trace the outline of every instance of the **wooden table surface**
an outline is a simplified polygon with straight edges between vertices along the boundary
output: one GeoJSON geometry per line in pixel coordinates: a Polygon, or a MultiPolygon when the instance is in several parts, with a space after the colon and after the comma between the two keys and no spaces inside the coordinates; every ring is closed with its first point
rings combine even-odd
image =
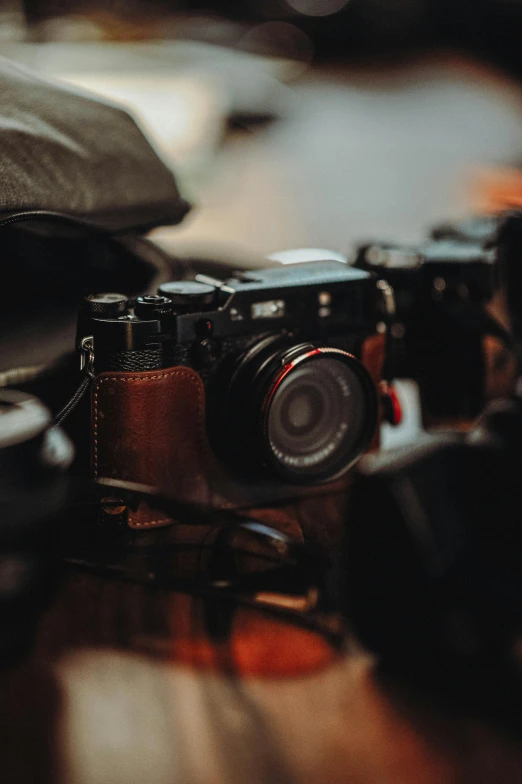
{"type": "MultiPolygon", "coordinates": [[[[359,651],[336,655],[321,638],[253,611],[237,610],[231,639],[209,642],[199,603],[178,595],[72,574],[63,580],[43,621],[35,653],[27,662],[0,676],[0,782],[58,784],[246,784],[522,784],[522,749],[519,740],[483,720],[447,709],[433,699],[380,678],[373,661],[359,651]]],[[[218,152],[212,172],[194,191],[200,206],[184,228],[162,234],[176,252],[217,246],[258,253],[299,245],[345,249],[357,238],[376,237],[416,241],[432,221],[463,214],[469,206],[469,180],[475,168],[522,158],[522,101],[519,87],[476,64],[443,57],[388,71],[311,71],[292,86],[287,118],[257,135],[236,135],[218,152]]],[[[37,349],[29,339],[15,340],[10,348],[17,361],[31,359],[37,349]]],[[[48,330],[47,355],[71,337],[61,325],[59,334],[48,330]]]]}
{"type": "Polygon", "coordinates": [[[340,656],[321,637],[252,610],[236,609],[230,638],[209,642],[200,600],[73,574],[66,578],[42,625],[36,652],[31,660],[1,678],[0,756],[3,782],[70,784],[221,784],[292,784],[336,784],[520,784],[522,780],[522,739],[465,710],[451,707],[392,678],[382,676],[371,659],[356,649],[340,656]]]}

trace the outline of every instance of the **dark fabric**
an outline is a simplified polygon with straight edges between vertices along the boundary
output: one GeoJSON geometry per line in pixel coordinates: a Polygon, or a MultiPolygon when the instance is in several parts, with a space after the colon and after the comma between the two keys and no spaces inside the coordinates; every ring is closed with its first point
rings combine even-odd
{"type": "Polygon", "coordinates": [[[43,80],[39,75],[0,57],[0,221],[12,213],[41,210],[64,214],[85,220],[111,232],[142,231],[156,226],[179,223],[190,206],[180,197],[174,176],[154,151],[131,116],[123,109],[107,101],[91,98],[70,88],[43,80]]]}

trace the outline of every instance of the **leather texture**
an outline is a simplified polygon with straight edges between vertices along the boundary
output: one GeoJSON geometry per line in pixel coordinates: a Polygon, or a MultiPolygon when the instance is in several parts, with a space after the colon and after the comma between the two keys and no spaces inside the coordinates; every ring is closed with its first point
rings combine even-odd
{"type": "MultiPolygon", "coordinates": [[[[207,439],[205,421],[205,393],[202,380],[192,368],[179,366],[159,371],[102,373],[95,380],[92,392],[92,463],[95,477],[110,477],[150,485],[174,494],[184,501],[206,504],[222,508],[256,509],[257,518],[276,525],[287,533],[301,537],[304,527],[311,533],[314,527],[332,528],[332,523],[322,519],[320,499],[330,498],[327,517],[333,517],[338,528],[340,512],[350,480],[346,478],[322,486],[306,487],[263,481],[248,485],[234,481],[214,456],[207,439]]],[[[130,514],[129,523],[132,528],[140,530],[168,525],[174,521],[150,508],[143,508],[130,514]]],[[[377,340],[366,341],[364,359],[375,382],[379,381],[383,355],[383,339],[379,335],[377,340]]]]}
{"type": "MultiPolygon", "coordinates": [[[[186,500],[203,503],[212,503],[211,492],[206,478],[214,463],[204,431],[204,390],[202,381],[196,372],[189,368],[179,367],[159,371],[132,373],[104,373],[97,377],[92,392],[92,406],[93,468],[95,477],[103,476],[137,482],[168,490],[186,500]]],[[[148,527],[172,522],[167,518],[157,517],[152,510],[142,510],[132,522],[135,527],[148,527]]]]}

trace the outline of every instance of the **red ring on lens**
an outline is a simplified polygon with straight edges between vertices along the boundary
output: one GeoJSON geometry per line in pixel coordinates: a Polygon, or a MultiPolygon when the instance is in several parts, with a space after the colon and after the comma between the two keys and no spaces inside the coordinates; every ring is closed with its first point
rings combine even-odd
{"type": "MultiPolygon", "coordinates": [[[[350,467],[354,465],[370,445],[377,425],[377,392],[372,380],[363,364],[352,354],[341,349],[325,347],[306,348],[303,353],[293,358],[282,367],[275,377],[264,397],[260,408],[263,443],[267,443],[269,439],[268,435],[269,419],[271,405],[284,380],[298,367],[317,356],[338,358],[347,362],[356,373],[363,388],[368,396],[369,409],[367,413],[368,421],[360,437],[360,447],[354,457],[338,470],[315,480],[317,482],[332,481],[348,471],[350,467]]],[[[286,476],[292,481],[303,482],[314,482],[307,473],[300,476],[295,472],[285,471],[286,476]]],[[[278,472],[283,468],[278,463],[278,472]]]]}

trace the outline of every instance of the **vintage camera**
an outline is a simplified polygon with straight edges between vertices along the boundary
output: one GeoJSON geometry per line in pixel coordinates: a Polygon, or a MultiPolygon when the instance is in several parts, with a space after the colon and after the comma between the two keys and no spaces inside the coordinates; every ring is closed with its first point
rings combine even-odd
{"type": "Polygon", "coordinates": [[[78,321],[78,345],[92,363],[95,376],[92,395],[92,448],[94,474],[141,482],[168,489],[189,500],[224,506],[269,502],[293,497],[343,476],[374,440],[378,418],[378,384],[383,360],[384,340],[376,331],[380,293],[373,275],[327,259],[315,262],[283,265],[233,273],[224,281],[199,274],[195,280],[176,280],[162,285],[156,294],[141,296],[132,302],[118,293],[87,296],[78,321]]]}
{"type": "Polygon", "coordinates": [[[498,286],[498,274],[495,255],[480,242],[451,238],[447,237],[418,247],[402,247],[389,244],[366,244],[357,249],[355,263],[356,268],[377,272],[394,288],[396,307],[396,318],[391,330],[391,353],[393,357],[393,373],[398,377],[415,379],[419,385],[424,417],[427,424],[449,420],[471,420],[479,414],[488,400],[510,393],[515,383],[516,365],[509,334],[490,306],[498,286]]]}

